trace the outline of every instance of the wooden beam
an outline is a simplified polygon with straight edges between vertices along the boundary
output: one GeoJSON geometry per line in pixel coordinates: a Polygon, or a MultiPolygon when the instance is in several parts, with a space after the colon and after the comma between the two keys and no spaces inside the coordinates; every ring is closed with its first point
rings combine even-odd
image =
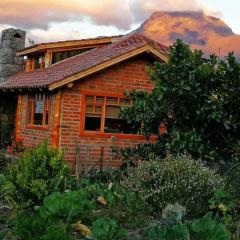
{"type": "Polygon", "coordinates": [[[58,91],[57,95],[56,93],[55,105],[55,109],[53,119],[53,124],[52,141],[52,147],[58,149],[59,147],[60,128],[60,120],[61,114],[62,96],[62,92],[60,91],[58,91]]]}
{"type": "Polygon", "coordinates": [[[120,38],[122,36],[117,36],[113,37],[107,37],[92,39],[88,39],[74,40],[55,42],[49,43],[45,43],[39,44],[33,47],[24,49],[16,53],[17,56],[22,56],[27,55],[34,52],[44,50],[56,48],[68,47],[81,46],[85,47],[87,45],[98,45],[110,43],[114,42],[115,40],[120,38]]]}
{"type": "Polygon", "coordinates": [[[19,94],[18,97],[17,109],[16,114],[16,120],[15,118],[16,122],[16,142],[22,141],[21,140],[21,136],[20,138],[21,132],[21,123],[22,107],[22,95],[19,94]]]}
{"type": "Polygon", "coordinates": [[[145,52],[149,51],[149,52],[163,61],[166,62],[168,61],[168,57],[166,53],[161,52],[158,50],[149,45],[144,45],[144,46],[117,57],[114,58],[106,62],[104,62],[86,70],[76,74],[74,74],[58,82],[54,83],[49,86],[49,90],[51,91],[57,88],[72,82],[80,79],[109,67],[128,59],[132,57],[134,57],[145,52]]]}

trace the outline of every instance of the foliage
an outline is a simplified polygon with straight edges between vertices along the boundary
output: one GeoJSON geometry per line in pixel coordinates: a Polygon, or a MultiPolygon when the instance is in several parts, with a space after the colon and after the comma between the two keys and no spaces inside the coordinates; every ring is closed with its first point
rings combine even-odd
{"type": "Polygon", "coordinates": [[[138,194],[127,190],[117,185],[118,186],[114,186],[111,190],[113,197],[112,201],[108,203],[104,210],[101,214],[106,216],[112,218],[116,219],[121,225],[129,228],[142,227],[147,226],[150,220],[150,211],[148,211],[148,208],[144,202],[139,196],[138,194]]]}
{"type": "Polygon", "coordinates": [[[164,223],[165,224],[181,224],[184,216],[186,215],[186,207],[183,206],[177,203],[174,204],[169,204],[163,209],[162,214],[162,221],[160,221],[164,223]]]}
{"type": "Polygon", "coordinates": [[[96,200],[99,204],[99,210],[93,216],[93,218],[104,216],[104,217],[116,219],[122,226],[129,227],[139,227],[148,224],[150,217],[150,213],[147,207],[143,201],[138,194],[127,190],[121,186],[117,183],[109,183],[108,185],[99,183],[92,183],[87,179],[82,179],[80,182],[80,186],[86,190],[90,199],[96,200]],[[100,196],[107,203],[103,204],[99,200],[98,202],[100,196]]]}
{"type": "Polygon", "coordinates": [[[115,220],[111,219],[100,218],[93,223],[92,230],[92,239],[95,240],[120,240],[124,239],[127,235],[127,230],[123,228],[121,228],[115,220]]]}
{"type": "Polygon", "coordinates": [[[225,229],[224,225],[214,220],[210,216],[206,216],[201,219],[186,223],[182,224],[174,225],[159,225],[155,227],[148,229],[145,233],[145,239],[148,240],[191,240],[200,240],[198,239],[205,240],[231,240],[230,233],[225,229]]]}
{"type": "Polygon", "coordinates": [[[48,148],[46,141],[45,143],[40,145],[35,149],[30,149],[26,150],[19,160],[14,164],[10,164],[8,168],[8,172],[7,176],[9,181],[14,188],[12,192],[8,194],[7,199],[12,205],[15,208],[19,210],[41,204],[44,198],[54,191],[64,191],[64,178],[68,176],[69,168],[63,161],[63,153],[58,151],[54,149],[48,148]]]}
{"type": "Polygon", "coordinates": [[[239,228],[240,220],[240,212],[239,210],[240,202],[231,192],[221,191],[215,191],[214,196],[214,197],[209,200],[210,208],[214,213],[216,217],[217,218],[224,222],[226,226],[233,234],[234,235],[239,237],[240,235],[240,226],[239,228]]]}
{"type": "Polygon", "coordinates": [[[190,240],[190,234],[187,225],[178,225],[164,226],[161,225],[159,226],[148,229],[145,233],[145,238],[143,239],[150,240],[190,240]]]}
{"type": "Polygon", "coordinates": [[[208,215],[198,220],[196,220],[189,224],[189,228],[191,237],[191,239],[195,240],[199,239],[204,240],[229,240],[231,239],[230,234],[226,229],[224,225],[214,220],[208,215]]]}
{"type": "Polygon", "coordinates": [[[161,141],[161,154],[165,154],[169,151],[172,153],[179,153],[186,152],[196,158],[207,159],[221,161],[228,161],[233,158],[236,151],[235,147],[240,139],[240,117],[238,107],[240,104],[240,65],[231,52],[224,60],[218,60],[216,56],[211,56],[209,60],[204,59],[201,51],[191,51],[189,47],[179,40],[170,48],[169,61],[165,64],[159,63],[155,63],[153,71],[148,71],[155,86],[152,93],[138,92],[131,92],[133,103],[132,107],[127,107],[122,110],[121,116],[128,122],[136,126],[140,125],[142,133],[147,137],[156,132],[160,123],[164,123],[167,128],[167,132],[158,139],[161,141]]]}
{"type": "Polygon", "coordinates": [[[74,220],[74,218],[78,217],[82,220],[88,218],[89,212],[97,207],[94,201],[88,198],[88,195],[86,191],[87,190],[81,189],[77,191],[72,191],[66,192],[62,194],[58,192],[52,194],[44,199],[43,204],[43,206],[39,208],[39,212],[41,217],[45,218],[56,219],[60,219],[66,223],[68,224],[74,220]]]}
{"type": "Polygon", "coordinates": [[[54,193],[44,199],[43,206],[39,207],[32,215],[18,215],[16,223],[16,233],[21,237],[25,239],[39,239],[43,240],[58,239],[71,239],[71,224],[75,221],[80,219],[84,220],[88,219],[88,214],[96,208],[96,204],[92,200],[88,198],[88,194],[86,190],[81,189],[78,191],[72,192],[58,193],[54,193]]]}
{"type": "Polygon", "coordinates": [[[144,162],[138,165],[138,167],[129,170],[129,175],[122,183],[124,187],[134,192],[138,192],[143,200],[148,204],[154,215],[161,216],[161,212],[168,203],[173,203],[177,202],[182,205],[187,207],[187,212],[189,216],[197,216],[205,213],[209,210],[206,203],[212,196],[214,190],[225,187],[225,182],[222,177],[218,175],[212,170],[204,166],[203,162],[195,161],[188,156],[184,155],[179,155],[179,156],[166,159],[162,161],[154,161],[144,162]]]}
{"type": "Polygon", "coordinates": [[[57,240],[61,239],[64,240],[68,240],[72,239],[70,234],[67,230],[67,225],[60,221],[49,221],[44,218],[43,218],[38,215],[22,215],[17,217],[16,224],[16,233],[20,238],[28,240],[57,240]]]}

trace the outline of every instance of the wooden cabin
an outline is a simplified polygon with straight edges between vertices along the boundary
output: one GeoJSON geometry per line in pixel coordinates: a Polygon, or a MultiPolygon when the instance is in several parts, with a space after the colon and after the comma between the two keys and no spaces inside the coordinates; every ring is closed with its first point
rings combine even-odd
{"type": "Polygon", "coordinates": [[[65,150],[65,158],[78,172],[89,168],[89,166],[98,165],[101,160],[102,167],[117,167],[121,163],[112,156],[112,147],[117,146],[122,147],[133,146],[146,140],[142,135],[137,134],[136,130],[119,118],[120,107],[131,105],[131,100],[124,95],[124,91],[151,91],[153,86],[146,71],[146,66],[151,67],[155,61],[166,62],[168,48],[141,35],[135,33],[124,36],[107,37],[83,40],[39,44],[17,52],[17,56],[25,56],[25,70],[9,77],[0,87],[0,91],[10,91],[18,94],[18,101],[16,115],[16,140],[22,142],[24,146],[30,147],[40,143],[47,139],[51,146],[65,150]]]}

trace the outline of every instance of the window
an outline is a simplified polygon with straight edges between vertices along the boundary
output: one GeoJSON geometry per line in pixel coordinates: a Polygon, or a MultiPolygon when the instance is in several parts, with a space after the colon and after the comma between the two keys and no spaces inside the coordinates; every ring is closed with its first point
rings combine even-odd
{"type": "Polygon", "coordinates": [[[91,131],[103,133],[113,133],[132,134],[137,133],[136,129],[135,129],[119,117],[120,109],[122,107],[131,105],[131,99],[116,97],[101,96],[85,95],[85,103],[84,108],[85,112],[84,121],[84,127],[83,127],[85,131],[91,131]]]}
{"type": "Polygon", "coordinates": [[[49,120],[49,96],[46,94],[35,94],[33,95],[29,95],[28,98],[27,120],[27,122],[28,125],[39,126],[48,126],[49,120]]]}

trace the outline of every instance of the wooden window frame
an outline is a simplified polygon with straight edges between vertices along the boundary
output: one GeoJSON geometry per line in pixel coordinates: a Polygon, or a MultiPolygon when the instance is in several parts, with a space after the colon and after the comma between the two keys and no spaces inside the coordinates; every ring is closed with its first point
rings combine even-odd
{"type": "Polygon", "coordinates": [[[45,93],[37,93],[35,94],[29,94],[27,99],[26,108],[25,127],[27,129],[43,130],[47,130],[49,129],[50,113],[50,107],[51,103],[50,99],[50,95],[45,93]],[[38,125],[34,124],[34,112],[35,114],[34,107],[34,102],[38,100],[42,100],[43,102],[43,108],[42,125],[38,125]],[[31,108],[31,115],[29,119],[29,116],[30,112],[28,110],[30,106],[31,108]],[[48,116],[47,123],[49,124],[46,124],[46,117],[48,111],[48,116]],[[29,121],[30,118],[30,123],[29,121]]]}
{"type": "MultiPolygon", "coordinates": [[[[103,109],[102,107],[101,122],[101,130],[99,131],[93,131],[85,130],[85,126],[86,106],[86,96],[94,96],[96,100],[96,97],[104,97],[106,102],[106,98],[108,97],[112,98],[125,99],[126,97],[122,94],[107,92],[87,91],[81,91],[81,101],[80,130],[80,137],[87,137],[108,138],[115,137],[118,139],[128,139],[141,140],[145,140],[145,138],[143,135],[135,134],[114,133],[105,133],[104,130],[104,125],[106,113],[106,106],[110,106],[105,103],[103,109]]],[[[151,137],[152,141],[153,140],[157,137],[153,136],[153,138],[151,137]]],[[[121,108],[121,105],[117,105],[120,106],[121,108]]]]}

